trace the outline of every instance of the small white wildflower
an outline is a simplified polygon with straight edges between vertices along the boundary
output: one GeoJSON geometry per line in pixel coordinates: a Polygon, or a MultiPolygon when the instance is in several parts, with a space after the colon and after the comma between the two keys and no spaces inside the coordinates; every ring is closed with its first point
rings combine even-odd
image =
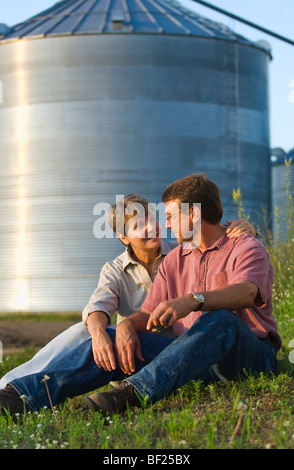
{"type": "Polygon", "coordinates": [[[58,441],[56,440],[52,440],[52,444],[54,445],[58,444],[58,441]]]}
{"type": "Polygon", "coordinates": [[[37,428],[41,428],[42,426],[43,425],[39,423],[38,425],[37,423],[37,428]]]}
{"type": "Polygon", "coordinates": [[[182,440],[178,442],[180,443],[178,444],[182,445],[186,445],[187,444],[186,440],[182,440]]]}
{"type": "Polygon", "coordinates": [[[90,426],[92,424],[89,422],[85,424],[87,425],[85,426],[90,426]]]}
{"type": "Polygon", "coordinates": [[[50,380],[50,377],[49,376],[45,374],[43,377],[42,381],[45,382],[48,380],[50,380]]]}
{"type": "Polygon", "coordinates": [[[240,410],[244,411],[248,408],[247,404],[241,401],[237,404],[236,409],[238,411],[242,411],[240,410]]]}
{"type": "Polygon", "coordinates": [[[266,449],[270,449],[271,448],[271,444],[269,443],[268,442],[265,446],[266,449]]]}

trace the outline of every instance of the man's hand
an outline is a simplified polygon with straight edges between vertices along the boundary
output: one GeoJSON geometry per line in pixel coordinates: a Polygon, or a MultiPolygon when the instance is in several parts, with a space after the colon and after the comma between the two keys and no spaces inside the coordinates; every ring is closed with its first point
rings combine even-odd
{"type": "Polygon", "coordinates": [[[141,345],[138,336],[134,327],[130,320],[127,319],[118,324],[116,330],[115,351],[118,364],[122,371],[126,374],[130,375],[135,372],[135,357],[137,357],[140,361],[144,362],[141,350],[141,345]]]}
{"type": "Polygon", "coordinates": [[[173,326],[178,319],[186,317],[191,311],[197,307],[197,302],[190,293],[186,295],[175,299],[163,301],[160,303],[150,315],[147,325],[147,330],[151,330],[154,326],[158,326],[160,325],[166,327],[173,326]]]}

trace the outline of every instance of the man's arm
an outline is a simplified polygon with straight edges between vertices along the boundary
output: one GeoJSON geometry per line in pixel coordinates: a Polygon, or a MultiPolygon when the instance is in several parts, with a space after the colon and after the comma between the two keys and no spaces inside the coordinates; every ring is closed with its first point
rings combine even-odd
{"type": "MultiPolygon", "coordinates": [[[[209,311],[224,308],[222,309],[235,310],[252,307],[259,290],[256,285],[249,281],[243,281],[238,283],[222,287],[209,292],[203,292],[205,300],[202,310],[209,311]]],[[[150,331],[155,326],[161,325],[165,327],[172,326],[178,320],[187,316],[190,312],[198,310],[198,302],[191,293],[187,295],[174,299],[161,302],[150,315],[148,321],[146,329],[150,331]]]]}

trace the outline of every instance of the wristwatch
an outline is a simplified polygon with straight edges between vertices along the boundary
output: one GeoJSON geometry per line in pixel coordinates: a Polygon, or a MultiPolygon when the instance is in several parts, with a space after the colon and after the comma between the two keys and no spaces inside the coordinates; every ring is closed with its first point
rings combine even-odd
{"type": "Polygon", "coordinates": [[[205,298],[203,294],[195,292],[196,293],[192,293],[193,298],[197,300],[198,302],[198,308],[196,309],[201,310],[202,310],[202,309],[204,305],[205,298]]]}

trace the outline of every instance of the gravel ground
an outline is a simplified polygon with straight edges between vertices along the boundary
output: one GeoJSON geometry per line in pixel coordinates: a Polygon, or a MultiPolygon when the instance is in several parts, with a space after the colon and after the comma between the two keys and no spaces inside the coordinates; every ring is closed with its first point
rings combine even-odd
{"type": "Polygon", "coordinates": [[[31,347],[36,349],[40,349],[47,344],[50,340],[69,327],[76,323],[75,321],[35,321],[31,320],[19,321],[0,320],[0,339],[4,353],[12,352],[31,347]]]}

